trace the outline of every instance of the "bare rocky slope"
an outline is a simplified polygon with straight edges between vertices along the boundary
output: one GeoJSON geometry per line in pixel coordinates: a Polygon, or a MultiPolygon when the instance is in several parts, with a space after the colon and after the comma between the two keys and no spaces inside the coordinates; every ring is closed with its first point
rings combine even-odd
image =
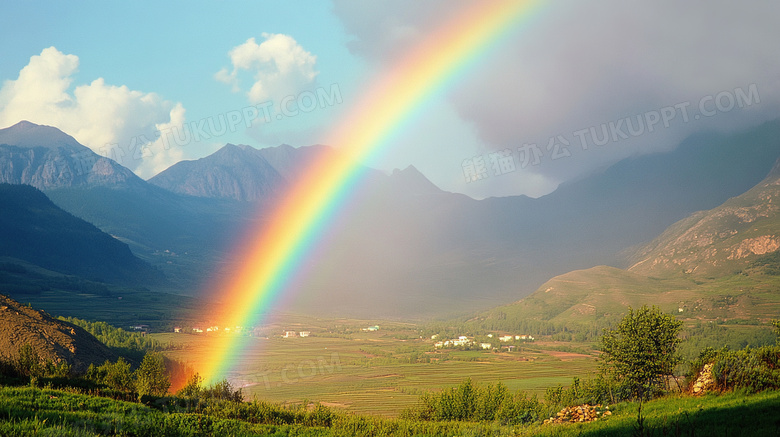
{"type": "Polygon", "coordinates": [[[73,371],[82,372],[86,370],[90,364],[100,365],[107,360],[115,361],[118,356],[92,335],[82,328],[54,318],[41,310],[37,310],[22,304],[4,295],[0,295],[0,353],[6,359],[17,359],[20,348],[26,344],[31,345],[40,357],[58,364],[64,361],[72,367],[73,371]]]}
{"type": "Polygon", "coordinates": [[[673,275],[689,275],[695,277],[715,277],[738,272],[747,267],[758,257],[772,253],[780,249],[780,159],[765,180],[744,194],[731,199],[713,210],[698,212],[674,225],[648,244],[638,250],[632,257],[633,263],[629,271],[649,276],[662,277],[673,275]]]}

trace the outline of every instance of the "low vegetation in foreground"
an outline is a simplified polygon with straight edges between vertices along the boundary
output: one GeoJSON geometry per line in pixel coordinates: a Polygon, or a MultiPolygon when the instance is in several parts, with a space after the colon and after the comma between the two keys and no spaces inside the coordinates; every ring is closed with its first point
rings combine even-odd
{"type": "MultiPolygon", "coordinates": [[[[242,392],[225,380],[207,387],[196,373],[174,394],[170,394],[170,373],[160,352],[148,351],[137,366],[123,359],[90,368],[84,375],[71,375],[65,369],[42,361],[30,347],[15,360],[5,359],[0,364],[2,375],[0,391],[0,435],[95,436],[99,435],[156,436],[262,435],[273,436],[410,436],[703,435],[777,435],[780,431],[780,417],[776,414],[780,401],[780,345],[736,350],[707,348],[688,364],[686,377],[674,377],[674,370],[680,368],[679,341],[680,323],[653,307],[630,311],[619,324],[603,333],[600,372],[587,378],[574,378],[569,386],[549,387],[543,396],[508,389],[503,383],[477,384],[468,379],[456,387],[422,393],[418,401],[395,419],[353,414],[317,403],[275,404],[259,400],[245,401],[242,392]],[[592,412],[582,416],[572,413],[586,410],[592,412]]],[[[110,333],[118,343],[127,341],[110,333]]]]}

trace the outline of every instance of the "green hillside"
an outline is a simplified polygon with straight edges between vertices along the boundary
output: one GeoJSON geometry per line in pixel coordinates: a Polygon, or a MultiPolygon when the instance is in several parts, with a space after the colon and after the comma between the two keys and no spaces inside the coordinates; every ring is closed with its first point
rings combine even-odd
{"type": "Polygon", "coordinates": [[[626,306],[638,307],[644,304],[652,304],[683,319],[735,323],[763,323],[780,314],[780,209],[780,162],[766,179],[750,190],[711,210],[698,212],[674,224],[655,240],[635,250],[631,257],[633,265],[625,270],[604,266],[570,272],[551,279],[529,296],[517,302],[484,312],[474,319],[486,327],[504,329],[526,326],[535,321],[571,326],[579,324],[590,326],[608,324],[625,311],[626,306]]]}
{"type": "Polygon", "coordinates": [[[36,188],[26,185],[0,184],[0,205],[4,206],[0,217],[0,256],[17,258],[56,272],[79,276],[94,281],[136,285],[160,283],[164,280],[163,275],[147,263],[134,256],[127,245],[89,223],[71,215],[58,207],[36,188]]]}

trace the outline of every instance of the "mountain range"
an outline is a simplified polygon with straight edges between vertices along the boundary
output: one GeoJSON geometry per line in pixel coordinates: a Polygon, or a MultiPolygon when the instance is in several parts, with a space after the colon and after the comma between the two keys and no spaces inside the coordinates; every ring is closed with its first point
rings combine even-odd
{"type": "MultiPolygon", "coordinates": [[[[780,121],[773,121],[736,134],[701,134],[688,138],[672,151],[627,159],[585,179],[564,183],[553,193],[536,199],[520,196],[475,200],[463,195],[440,190],[412,166],[387,174],[366,168],[364,181],[343,206],[295,284],[293,307],[302,311],[367,317],[384,316],[406,317],[483,309],[515,300],[530,293],[556,275],[601,265],[614,266],[597,268],[640,276],[639,270],[619,270],[646,258],[680,260],[677,252],[664,251],[662,241],[642,245],[662,234],[667,227],[698,211],[709,210],[753,188],[769,173],[780,154],[780,121]]],[[[64,210],[91,223],[130,247],[135,255],[164,272],[175,292],[208,296],[219,295],[212,287],[244,261],[237,258],[238,243],[262,228],[271,206],[312,162],[338,150],[326,146],[265,148],[229,144],[201,160],[180,162],[145,182],[112,160],[97,155],[57,129],[23,122],[0,131],[0,182],[34,185],[64,210]]]]}

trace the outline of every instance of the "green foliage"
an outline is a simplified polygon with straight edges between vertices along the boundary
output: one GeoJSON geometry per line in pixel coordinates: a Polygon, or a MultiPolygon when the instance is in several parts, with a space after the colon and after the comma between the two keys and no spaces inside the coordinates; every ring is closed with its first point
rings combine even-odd
{"type": "MultiPolygon", "coordinates": [[[[625,403],[610,407],[614,414],[608,419],[586,424],[557,426],[525,425],[504,425],[494,422],[466,422],[460,421],[438,422],[365,416],[336,412],[318,404],[287,407],[262,402],[240,403],[214,401],[199,412],[188,406],[177,407],[174,399],[170,399],[170,408],[156,408],[140,404],[57,390],[0,387],[0,435],[90,436],[109,435],[138,436],[238,436],[261,435],[266,436],[327,437],[382,436],[386,437],[433,436],[558,436],[562,435],[613,436],[631,435],[637,411],[637,403],[625,403]]],[[[642,404],[645,429],[652,435],[735,435],[760,436],[777,434],[776,414],[780,391],[771,391],[748,396],[743,393],[733,393],[717,396],[693,397],[669,397],[642,404]]]]}
{"type": "Polygon", "coordinates": [[[545,409],[535,396],[530,397],[523,392],[511,393],[506,386],[501,383],[480,386],[473,383],[471,379],[467,379],[458,386],[446,389],[438,393],[434,392],[428,392],[421,395],[417,404],[403,411],[401,415],[403,419],[430,421],[470,421],[491,422],[496,421],[503,424],[520,424],[535,421],[542,415],[545,409]]]}
{"type": "Polygon", "coordinates": [[[772,276],[776,276],[780,275],[780,252],[776,251],[769,254],[761,256],[748,265],[748,269],[768,275],[772,276]]]}
{"type": "Polygon", "coordinates": [[[735,351],[724,349],[716,353],[712,359],[712,372],[717,389],[723,390],[744,389],[754,392],[770,389],[780,389],[780,346],[766,346],[757,349],[747,348],[743,350],[735,351]]]}
{"type": "Polygon", "coordinates": [[[161,396],[166,394],[171,385],[170,380],[165,368],[165,363],[162,354],[152,352],[145,355],[140,366],[135,372],[135,385],[139,398],[145,395],[150,395],[161,396]]]}
{"type": "Polygon", "coordinates": [[[225,379],[217,382],[211,386],[201,390],[201,396],[207,399],[212,399],[236,402],[243,402],[243,396],[241,388],[234,390],[231,384],[225,379]]]}
{"type": "Polygon", "coordinates": [[[775,334],[778,338],[777,339],[778,342],[780,342],[780,320],[772,320],[771,323],[774,329],[775,334]]]}
{"type": "Polygon", "coordinates": [[[102,366],[96,367],[91,364],[85,376],[88,379],[104,385],[114,390],[131,392],[135,389],[134,376],[129,363],[120,357],[115,364],[107,360],[102,366]]]}
{"type": "Polygon", "coordinates": [[[41,357],[32,345],[25,344],[20,347],[16,361],[13,365],[13,370],[15,374],[8,376],[18,376],[28,378],[46,378],[67,377],[70,373],[71,368],[65,361],[56,364],[52,361],[41,357]]]}
{"type": "Polygon", "coordinates": [[[730,349],[742,349],[746,347],[758,347],[775,344],[776,338],[772,330],[765,326],[745,328],[706,322],[696,324],[683,330],[681,336],[684,340],[680,347],[680,352],[684,359],[690,361],[696,360],[699,355],[700,351],[710,348],[717,350],[726,347],[730,349]]]}
{"type": "Polygon", "coordinates": [[[117,328],[102,321],[92,322],[71,317],[63,318],[59,319],[83,328],[107,346],[113,349],[122,355],[128,356],[140,360],[145,352],[163,349],[160,342],[142,334],[137,332],[130,332],[126,331],[121,328],[117,328]]]}
{"type": "Polygon", "coordinates": [[[188,380],[184,387],[183,387],[177,392],[177,396],[181,397],[190,398],[198,398],[202,392],[202,388],[203,380],[199,374],[195,372],[188,380]]]}
{"type": "Polygon", "coordinates": [[[615,329],[605,330],[602,340],[602,350],[603,370],[615,378],[625,382],[634,396],[644,398],[664,385],[665,378],[673,374],[674,369],[681,361],[678,349],[681,340],[678,336],[683,323],[664,313],[655,307],[649,308],[645,305],[635,312],[632,308],[615,329]]]}

